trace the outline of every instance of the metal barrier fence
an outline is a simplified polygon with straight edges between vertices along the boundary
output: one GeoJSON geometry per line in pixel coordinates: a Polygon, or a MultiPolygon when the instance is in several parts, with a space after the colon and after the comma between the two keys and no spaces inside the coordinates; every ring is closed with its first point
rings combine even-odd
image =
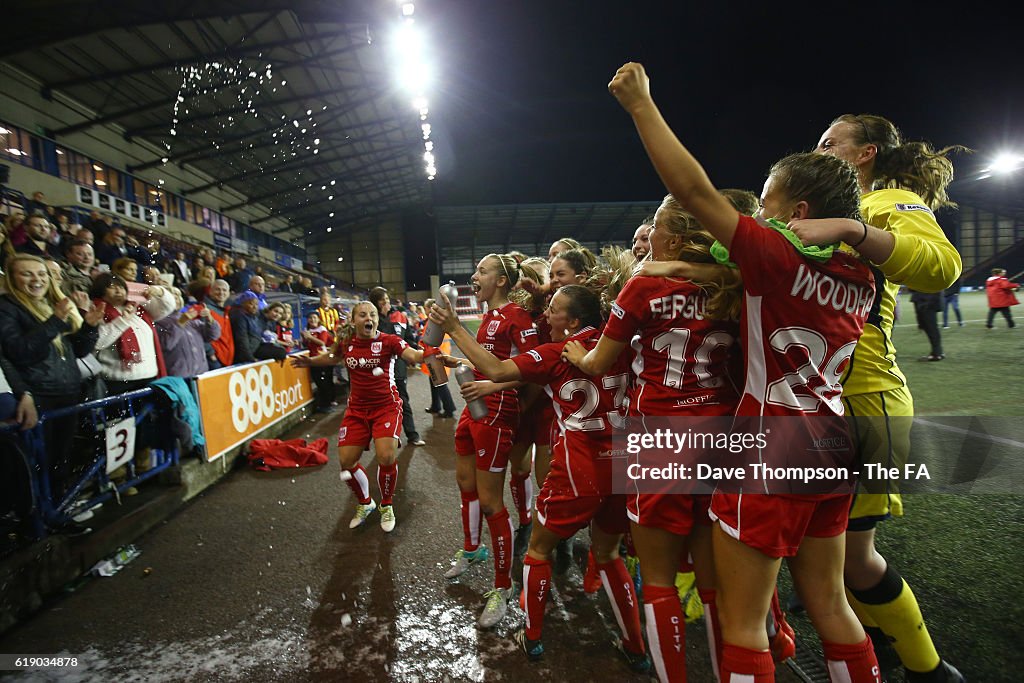
{"type": "Polygon", "coordinates": [[[160,390],[147,388],[42,413],[36,427],[23,432],[17,431],[17,425],[3,429],[6,434],[17,436],[27,461],[33,504],[29,512],[32,532],[36,540],[44,538],[50,530],[66,525],[78,513],[118,497],[128,489],[177,465],[180,455],[176,442],[167,429],[170,420],[162,419],[167,411],[158,407],[155,396],[160,390]],[[91,457],[83,458],[84,470],[69,480],[67,490],[59,493],[53,490],[50,451],[46,442],[45,429],[48,422],[72,416],[79,422],[75,448],[84,443],[91,452],[91,457]],[[135,437],[140,425],[144,425],[150,457],[149,468],[141,468],[136,465],[135,437]],[[112,481],[109,475],[124,467],[125,478],[112,481]],[[97,486],[80,499],[94,481],[97,486]]]}

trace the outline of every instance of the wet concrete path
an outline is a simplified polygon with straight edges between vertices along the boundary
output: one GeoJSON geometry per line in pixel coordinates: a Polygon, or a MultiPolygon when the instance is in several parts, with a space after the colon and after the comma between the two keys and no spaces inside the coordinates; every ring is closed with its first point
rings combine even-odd
{"type": "MultiPolygon", "coordinates": [[[[0,653],[76,654],[82,665],[74,671],[13,675],[14,680],[121,681],[485,681],[530,678],[547,681],[648,680],[631,672],[610,645],[617,628],[603,592],[585,595],[576,566],[557,579],[545,625],[546,654],[541,662],[529,664],[510,638],[524,618],[516,606],[494,631],[479,631],[474,625],[490,582],[491,566],[478,566],[452,583],[441,577],[461,543],[459,498],[454,479],[453,421],[425,414],[429,399],[426,376],[410,372],[415,417],[427,446],[404,446],[400,459],[400,479],[395,501],[398,526],[390,536],[380,530],[376,513],[359,530],[348,529],[355,501],[339,478],[336,457],[324,467],[267,473],[241,467],[135,543],[142,554],[113,577],[91,579],[0,639],[0,653]]],[[[688,626],[689,681],[712,681],[701,622],[688,626]]],[[[300,423],[286,438],[331,436],[338,430],[341,409],[300,423]]],[[[378,496],[371,455],[363,455],[374,496],[378,496]]],[[[799,680],[780,666],[779,681],[799,680]]],[[[522,577],[518,563],[513,578],[522,577]]]]}

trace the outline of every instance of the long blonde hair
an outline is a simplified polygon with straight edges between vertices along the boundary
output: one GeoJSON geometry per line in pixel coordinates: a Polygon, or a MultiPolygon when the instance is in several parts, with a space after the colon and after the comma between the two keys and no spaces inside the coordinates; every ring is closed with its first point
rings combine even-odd
{"type": "MultiPolygon", "coordinates": [[[[710,248],[715,238],[669,194],[664,199],[658,211],[663,221],[659,225],[669,232],[682,238],[684,242],[682,249],[675,259],[697,263],[716,263],[710,252],[710,248]]],[[[694,284],[701,288],[707,294],[706,314],[708,318],[722,320],[738,320],[741,308],[742,281],[737,270],[723,268],[720,273],[708,281],[693,280],[694,284]]]]}
{"type": "MultiPolygon", "coordinates": [[[[546,283],[546,279],[550,266],[546,259],[539,257],[531,257],[520,261],[520,281],[524,278],[542,285],[546,283]]],[[[518,286],[510,295],[510,299],[531,313],[538,313],[544,310],[546,297],[542,294],[533,294],[518,286]]]]}
{"type": "MultiPolygon", "coordinates": [[[[45,322],[54,315],[54,305],[67,297],[61,290],[50,274],[46,262],[38,256],[27,254],[17,254],[7,260],[5,267],[4,285],[7,295],[16,301],[34,317],[40,322],[45,322]],[[44,298],[38,300],[31,298],[18,288],[15,283],[13,270],[16,263],[25,261],[39,264],[46,270],[48,286],[44,298]]],[[[65,322],[71,327],[70,331],[56,336],[52,342],[62,356],[64,355],[64,346],[62,340],[63,334],[74,334],[82,327],[83,320],[76,306],[72,306],[70,315],[65,322]]]]}

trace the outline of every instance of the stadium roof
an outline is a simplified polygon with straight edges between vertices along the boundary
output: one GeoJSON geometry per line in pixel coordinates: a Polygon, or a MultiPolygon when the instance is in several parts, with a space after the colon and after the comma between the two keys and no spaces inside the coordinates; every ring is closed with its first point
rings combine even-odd
{"type": "Polygon", "coordinates": [[[216,181],[181,189],[186,196],[221,185],[242,192],[247,201],[215,208],[227,212],[255,203],[268,209],[268,217],[253,221],[256,225],[283,216],[290,225],[273,231],[286,240],[396,210],[430,205],[431,191],[424,169],[421,121],[408,96],[396,92],[381,31],[399,24],[398,4],[358,2],[354,0],[202,0],[159,0],[32,0],[5,8],[6,25],[19,28],[0,42],[0,59],[43,83],[42,94],[49,98],[66,96],[89,107],[96,116],[47,133],[59,139],[103,123],[119,126],[127,139],[144,140],[165,151],[127,170],[131,172],[171,163],[191,167],[216,181]]]}
{"type": "Polygon", "coordinates": [[[658,208],[659,201],[638,202],[523,204],[479,206],[443,206],[435,209],[438,226],[438,240],[440,248],[464,246],[491,247],[506,252],[520,245],[536,245],[530,253],[546,256],[549,244],[562,237],[570,236],[584,243],[630,245],[635,228],[658,208]]]}

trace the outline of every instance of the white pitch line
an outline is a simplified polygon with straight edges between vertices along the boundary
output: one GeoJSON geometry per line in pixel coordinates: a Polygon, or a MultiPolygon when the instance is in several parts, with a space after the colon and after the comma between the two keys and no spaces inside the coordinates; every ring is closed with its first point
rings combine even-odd
{"type": "Polygon", "coordinates": [[[1010,446],[1018,448],[1024,449],[1024,442],[1014,440],[1002,437],[994,436],[985,433],[977,432],[966,429],[943,424],[920,418],[915,418],[915,424],[923,424],[938,429],[952,432],[1010,446]]]}

